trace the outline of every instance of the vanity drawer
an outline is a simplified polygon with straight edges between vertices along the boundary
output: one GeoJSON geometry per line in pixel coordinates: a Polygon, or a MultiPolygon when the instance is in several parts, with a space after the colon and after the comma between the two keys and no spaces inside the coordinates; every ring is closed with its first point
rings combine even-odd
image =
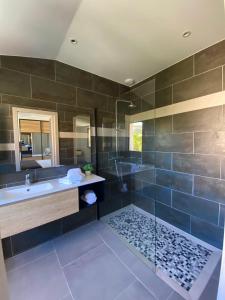
{"type": "Polygon", "coordinates": [[[74,189],[66,191],[60,192],[46,196],[41,197],[11,204],[12,205],[0,206],[0,223],[1,239],[39,226],[61,218],[75,213],[79,211],[79,202],[78,189],[74,189]]]}

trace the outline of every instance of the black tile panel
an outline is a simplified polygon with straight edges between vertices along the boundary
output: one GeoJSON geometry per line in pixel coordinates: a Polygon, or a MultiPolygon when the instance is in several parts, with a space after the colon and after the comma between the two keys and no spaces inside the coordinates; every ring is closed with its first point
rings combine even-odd
{"type": "Polygon", "coordinates": [[[188,193],[192,193],[192,183],[193,185],[192,175],[165,170],[156,169],[156,184],[164,186],[169,188],[188,193]]]}
{"type": "Polygon", "coordinates": [[[169,206],[171,206],[171,189],[170,189],[166,187],[161,186],[154,184],[149,184],[143,188],[143,193],[145,196],[160,202],[169,206]]]}
{"type": "Polygon", "coordinates": [[[222,90],[222,67],[206,72],[183,81],[174,85],[173,90],[173,103],[175,103],[207,95],[218,92],[222,90]]]}
{"type": "Polygon", "coordinates": [[[199,175],[213,177],[219,178],[220,176],[220,159],[218,156],[212,155],[190,154],[182,154],[174,153],[173,156],[173,170],[181,172],[190,173],[197,175],[199,175]]]}
{"type": "Polygon", "coordinates": [[[172,207],[173,207],[190,215],[198,217],[206,221],[207,222],[212,223],[217,225],[218,223],[219,211],[219,204],[212,201],[210,201],[190,195],[183,193],[175,191],[173,191],[172,194],[172,207]]]}

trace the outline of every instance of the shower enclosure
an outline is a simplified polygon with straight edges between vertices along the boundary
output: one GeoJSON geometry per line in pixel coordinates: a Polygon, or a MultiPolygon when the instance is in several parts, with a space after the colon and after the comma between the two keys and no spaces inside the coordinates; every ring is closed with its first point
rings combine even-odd
{"type": "Polygon", "coordinates": [[[212,224],[216,218],[216,212],[212,204],[210,214],[205,217],[203,213],[203,201],[193,196],[193,174],[179,170],[179,166],[174,165],[175,161],[180,159],[180,163],[186,166],[190,153],[193,149],[193,133],[186,133],[174,132],[176,118],[172,115],[167,115],[167,111],[160,108],[155,108],[154,100],[156,96],[153,79],[149,94],[145,97],[141,97],[139,89],[123,94],[120,98],[115,100],[111,114],[102,114],[99,123],[97,140],[98,148],[99,174],[107,179],[105,187],[105,202],[100,204],[100,215],[102,219],[126,244],[136,254],[155,272],[186,299],[198,299],[205,287],[219,261],[221,253],[219,249],[221,243],[209,239],[208,235],[211,229],[207,233],[194,231],[196,222],[208,226],[203,220],[207,217],[212,224]],[[204,278],[203,273],[208,273],[204,278]],[[200,215],[200,219],[195,218],[200,215]],[[191,229],[191,220],[193,224],[191,229]]]}

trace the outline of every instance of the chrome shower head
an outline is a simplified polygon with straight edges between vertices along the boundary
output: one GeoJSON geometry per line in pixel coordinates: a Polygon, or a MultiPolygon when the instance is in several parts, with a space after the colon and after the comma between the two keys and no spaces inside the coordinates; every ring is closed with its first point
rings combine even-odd
{"type": "Polygon", "coordinates": [[[130,100],[129,108],[135,108],[137,106],[131,101],[130,100]]]}

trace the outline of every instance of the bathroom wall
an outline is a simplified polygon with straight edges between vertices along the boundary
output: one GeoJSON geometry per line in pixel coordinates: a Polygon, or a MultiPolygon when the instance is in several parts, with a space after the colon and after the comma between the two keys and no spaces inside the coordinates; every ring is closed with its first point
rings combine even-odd
{"type": "MultiPolygon", "coordinates": [[[[0,56],[0,188],[17,184],[23,184],[26,171],[19,172],[15,172],[14,163],[15,162],[13,133],[12,114],[11,108],[14,106],[53,111],[58,112],[60,137],[59,141],[60,163],[66,166],[58,168],[37,169],[29,171],[36,180],[41,180],[65,176],[68,168],[74,164],[74,149],[73,118],[77,115],[86,114],[91,116],[91,123],[93,127],[95,123],[94,116],[94,108],[98,109],[97,118],[98,126],[102,128],[103,117],[115,121],[114,108],[115,97],[118,97],[122,92],[127,91],[127,87],[117,83],[98,76],[56,61],[33,58],[16,57],[8,56],[0,56]]],[[[10,256],[18,253],[92,220],[96,219],[96,206],[92,206],[76,214],[63,219],[8,238],[3,241],[3,245],[5,256],[10,256]]],[[[95,138],[92,136],[92,161],[95,162],[95,138]]],[[[101,137],[98,141],[99,149],[103,149],[101,137]]]]}
{"type": "MultiPolygon", "coordinates": [[[[141,154],[144,164],[153,164],[155,168],[155,183],[146,185],[146,179],[139,182],[137,191],[142,196],[155,200],[155,214],[170,223],[218,247],[222,246],[225,209],[225,130],[224,105],[171,115],[144,121],[143,142],[143,150],[141,154]]],[[[164,70],[139,84],[131,90],[131,97],[154,103],[154,107],[158,108],[178,103],[183,103],[187,100],[225,90],[225,40],[164,70]],[[153,79],[155,83],[155,91],[151,92],[153,79]]],[[[148,110],[142,107],[142,111],[148,110]]]]}
{"type": "Polygon", "coordinates": [[[14,165],[13,136],[12,114],[11,107],[15,106],[46,110],[57,111],[59,115],[60,147],[60,164],[74,164],[73,122],[73,117],[79,114],[90,114],[92,125],[94,125],[94,107],[99,110],[98,119],[100,124],[103,116],[114,118],[113,113],[114,106],[112,105],[114,98],[120,95],[124,91],[128,89],[125,86],[98,76],[56,61],[32,58],[28,58],[7,56],[0,56],[0,157],[0,161],[1,169],[5,172],[7,167],[14,165]]]}

